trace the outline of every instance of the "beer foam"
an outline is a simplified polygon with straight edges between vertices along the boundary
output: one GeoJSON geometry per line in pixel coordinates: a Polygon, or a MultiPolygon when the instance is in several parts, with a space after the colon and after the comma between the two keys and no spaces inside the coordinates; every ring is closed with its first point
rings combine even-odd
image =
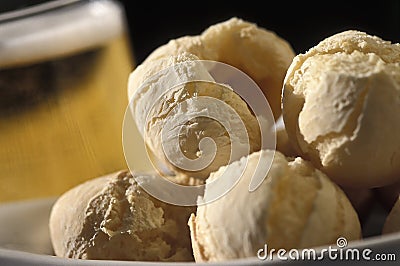
{"type": "Polygon", "coordinates": [[[111,1],[89,1],[87,2],[79,2],[59,8],[14,20],[0,22],[0,68],[9,67],[24,64],[37,62],[68,55],[98,46],[122,34],[126,29],[124,9],[116,3],[111,1]]]}

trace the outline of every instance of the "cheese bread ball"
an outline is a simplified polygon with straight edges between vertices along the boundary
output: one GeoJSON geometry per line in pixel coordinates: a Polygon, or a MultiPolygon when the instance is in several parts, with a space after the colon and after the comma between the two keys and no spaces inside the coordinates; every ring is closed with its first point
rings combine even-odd
{"type": "Polygon", "coordinates": [[[206,182],[206,188],[204,197],[197,209],[197,213],[190,218],[189,223],[194,254],[196,262],[229,260],[247,257],[256,257],[258,250],[267,244],[269,250],[283,248],[287,250],[313,247],[336,243],[337,237],[344,237],[349,241],[359,239],[361,235],[360,223],[357,214],[343,191],[324,174],[309,163],[298,157],[291,161],[278,151],[265,150],[249,155],[246,167],[246,158],[223,167],[210,175],[206,182]],[[201,203],[208,198],[208,184],[224,175],[233,175],[244,172],[237,184],[225,196],[206,204],[201,203]],[[249,184],[257,164],[273,159],[271,168],[261,185],[253,192],[248,192],[249,184]]]}
{"type": "MultiPolygon", "coordinates": [[[[146,59],[143,64],[165,57],[186,52],[196,55],[199,59],[217,61],[229,64],[241,70],[251,77],[258,85],[261,89],[266,97],[273,112],[275,118],[279,117],[281,111],[280,102],[280,98],[283,81],[286,72],[295,54],[293,49],[287,41],[273,32],[250,22],[245,21],[238,18],[234,17],[230,19],[213,25],[206,29],[201,34],[194,36],[185,36],[174,39],[154,50],[146,59]]],[[[130,86],[129,95],[132,95],[135,88],[130,86]]]]}
{"type": "Polygon", "coordinates": [[[81,184],[64,193],[56,202],[52,209],[49,222],[51,240],[56,255],[61,257],[84,259],[127,260],[152,261],[193,261],[189,232],[187,225],[187,220],[194,209],[189,207],[180,207],[163,203],[149,195],[137,184],[133,176],[127,171],[121,171],[105,176],[96,178],[81,184]]]}
{"type": "Polygon", "coordinates": [[[283,117],[288,135],[294,146],[303,157],[308,159],[337,183],[347,187],[361,187],[368,188],[382,186],[393,183],[400,178],[400,124],[397,116],[400,112],[400,44],[394,44],[363,32],[350,30],[336,34],[325,39],[305,53],[297,55],[289,68],[285,78],[282,99],[283,117]]]}
{"type": "Polygon", "coordinates": [[[385,186],[381,187],[374,188],[373,190],[375,195],[377,199],[385,210],[390,211],[393,207],[397,200],[400,195],[400,180],[399,182],[385,186]]]}
{"type": "Polygon", "coordinates": [[[396,203],[394,205],[386,218],[383,228],[382,232],[383,234],[387,234],[391,233],[400,232],[400,195],[397,199],[396,203]]]}
{"type": "MultiPolygon", "coordinates": [[[[136,124],[141,132],[151,158],[156,158],[171,171],[178,174],[184,174],[204,181],[212,171],[216,171],[219,167],[250,153],[259,150],[261,146],[260,130],[257,118],[251,111],[246,102],[227,85],[214,82],[206,68],[196,60],[196,56],[187,53],[183,53],[175,56],[165,57],[142,64],[130,75],[128,87],[135,91],[131,100],[131,108],[136,124]],[[209,143],[202,146],[202,141],[207,138],[212,139],[214,144],[209,143]],[[178,81],[182,81],[182,85],[174,86],[178,81]],[[168,70],[159,72],[160,69],[168,70]],[[212,159],[209,155],[215,155],[212,159]],[[227,129],[226,125],[232,127],[227,129]],[[194,79],[200,81],[190,81],[194,79]],[[138,84],[143,84],[138,88],[138,84]]],[[[163,169],[158,169],[163,173],[163,169]]]]}

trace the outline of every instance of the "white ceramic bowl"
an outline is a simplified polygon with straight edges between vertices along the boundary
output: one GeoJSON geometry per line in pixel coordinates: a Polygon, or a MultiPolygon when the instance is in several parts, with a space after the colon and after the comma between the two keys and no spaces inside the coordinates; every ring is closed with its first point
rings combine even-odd
{"type": "MultiPolygon", "coordinates": [[[[335,259],[329,256],[328,252],[322,252],[328,247],[319,247],[315,249],[318,255],[318,259],[292,260],[281,260],[276,257],[272,259],[261,260],[256,257],[252,258],[216,263],[159,263],[155,262],[123,261],[88,260],[66,259],[54,256],[49,236],[48,225],[48,220],[51,208],[56,198],[45,198],[34,200],[7,203],[0,205],[0,265],[5,266],[22,266],[31,265],[52,266],[56,265],[65,266],[77,265],[104,266],[130,266],[141,265],[156,266],[209,265],[221,266],[234,265],[239,266],[262,265],[317,265],[321,264],[328,265],[364,265],[368,262],[372,265],[400,265],[400,233],[393,234],[382,236],[377,235],[368,237],[363,240],[348,243],[347,248],[355,249],[359,251],[360,259],[358,260],[349,255],[347,261],[345,255],[341,260],[339,256],[335,259]],[[367,249],[372,250],[368,257],[372,260],[367,262],[362,256],[362,252],[367,249]],[[377,261],[374,256],[383,254],[391,261],[377,261]]],[[[377,234],[384,218],[384,213],[376,209],[371,215],[364,228],[372,235],[377,234]]]]}

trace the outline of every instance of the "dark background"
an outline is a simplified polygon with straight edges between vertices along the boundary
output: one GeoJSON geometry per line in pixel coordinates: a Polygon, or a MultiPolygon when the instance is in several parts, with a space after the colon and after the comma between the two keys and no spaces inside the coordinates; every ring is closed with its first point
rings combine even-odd
{"type": "MultiPolygon", "coordinates": [[[[172,39],[187,35],[195,35],[199,34],[208,27],[216,23],[224,21],[234,16],[238,17],[275,32],[289,42],[297,53],[304,52],[326,37],[347,29],[354,29],[363,31],[393,42],[400,42],[400,0],[360,1],[345,1],[341,0],[331,1],[262,1],[248,0],[223,2],[199,1],[158,1],[141,0],[139,5],[138,0],[114,0],[120,2],[124,7],[130,31],[132,46],[138,64],[142,62],[148,54],[156,48],[172,39]]],[[[0,0],[0,13],[29,5],[50,1],[51,0],[0,0]]]]}
{"type": "Polygon", "coordinates": [[[124,5],[129,25],[132,44],[137,63],[142,62],[148,54],[156,48],[172,39],[185,35],[196,35],[211,25],[228,19],[234,16],[247,20],[267,29],[274,31],[289,42],[297,53],[304,52],[328,36],[347,29],[357,29],[393,42],[400,42],[400,1],[321,1],[317,2],[307,1],[251,1],[247,0],[235,2],[215,3],[204,1],[188,1],[183,3],[167,1],[159,3],[152,1],[144,0],[140,5],[135,1],[129,0],[118,0],[124,5]]]}

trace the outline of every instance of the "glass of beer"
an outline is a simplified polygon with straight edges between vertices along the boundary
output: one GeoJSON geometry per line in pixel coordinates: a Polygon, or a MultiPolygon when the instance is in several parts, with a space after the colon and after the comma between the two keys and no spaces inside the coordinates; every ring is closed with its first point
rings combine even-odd
{"type": "Polygon", "coordinates": [[[55,196],[88,179],[126,168],[121,139],[123,118],[128,102],[126,90],[128,77],[135,65],[124,10],[119,2],[108,0],[94,0],[88,1],[62,0],[60,1],[43,1],[39,4],[27,6],[0,14],[0,202],[23,199],[55,196]]]}

